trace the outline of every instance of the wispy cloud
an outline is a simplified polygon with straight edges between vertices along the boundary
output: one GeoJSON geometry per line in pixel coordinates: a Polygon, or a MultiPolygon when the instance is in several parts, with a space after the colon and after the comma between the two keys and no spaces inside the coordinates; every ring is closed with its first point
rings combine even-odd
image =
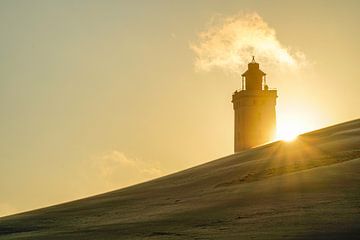
{"type": "Polygon", "coordinates": [[[135,158],[130,158],[122,152],[115,150],[113,150],[93,159],[92,164],[93,171],[95,169],[96,178],[103,183],[105,190],[113,188],[117,188],[126,186],[162,176],[163,172],[157,163],[153,162],[151,163],[135,158]]]}
{"type": "Polygon", "coordinates": [[[297,69],[307,64],[305,54],[299,51],[293,51],[289,48],[281,44],[277,38],[275,30],[268,25],[256,12],[250,12],[246,13],[240,13],[234,16],[226,17],[217,16],[213,19],[206,30],[199,33],[197,42],[189,45],[196,55],[195,66],[197,70],[201,70],[208,71],[214,68],[217,68],[234,73],[238,73],[242,72],[246,65],[251,60],[251,56],[255,56],[256,60],[267,67],[271,67],[275,65],[279,68],[297,69]]]}

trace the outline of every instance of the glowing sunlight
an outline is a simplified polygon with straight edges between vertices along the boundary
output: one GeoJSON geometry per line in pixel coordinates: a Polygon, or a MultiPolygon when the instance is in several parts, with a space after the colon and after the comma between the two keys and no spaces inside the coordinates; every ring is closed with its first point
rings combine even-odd
{"type": "Polygon", "coordinates": [[[292,141],[296,139],[298,135],[312,130],[313,129],[312,124],[308,123],[310,122],[300,117],[292,117],[290,118],[280,118],[278,119],[278,123],[276,135],[276,140],[292,141]]]}
{"type": "Polygon", "coordinates": [[[279,140],[283,140],[289,142],[295,140],[300,133],[298,130],[294,129],[288,129],[288,130],[283,132],[279,131],[277,133],[277,139],[279,140]]]}

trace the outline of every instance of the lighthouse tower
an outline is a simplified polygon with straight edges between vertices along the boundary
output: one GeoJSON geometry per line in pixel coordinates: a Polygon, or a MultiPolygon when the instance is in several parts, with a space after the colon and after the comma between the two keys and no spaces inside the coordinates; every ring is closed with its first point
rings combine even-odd
{"type": "Polygon", "coordinates": [[[277,94],[277,90],[270,90],[266,82],[266,74],[260,70],[259,65],[253,57],[252,61],[248,65],[248,70],[242,74],[242,79],[241,90],[234,93],[232,97],[232,101],[235,114],[234,121],[235,119],[234,128],[235,126],[234,139],[234,151],[237,152],[256,146],[266,143],[274,139],[276,127],[276,112],[275,110],[277,94]]]}

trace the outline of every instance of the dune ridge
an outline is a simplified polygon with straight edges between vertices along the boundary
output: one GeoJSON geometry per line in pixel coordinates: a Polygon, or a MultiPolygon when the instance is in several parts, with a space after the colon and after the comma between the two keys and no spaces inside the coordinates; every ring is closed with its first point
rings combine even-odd
{"type": "Polygon", "coordinates": [[[130,187],[67,203],[28,212],[0,218],[0,239],[358,239],[360,232],[360,119],[332,126],[301,135],[293,142],[288,143],[279,141],[221,158],[189,169],[130,187]]]}

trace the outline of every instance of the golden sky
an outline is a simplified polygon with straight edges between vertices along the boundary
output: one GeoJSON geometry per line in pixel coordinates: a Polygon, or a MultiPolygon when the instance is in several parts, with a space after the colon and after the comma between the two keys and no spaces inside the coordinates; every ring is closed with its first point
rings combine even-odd
{"type": "MultiPolygon", "coordinates": [[[[231,94],[240,87],[240,80],[234,68],[239,66],[240,72],[244,71],[242,61],[251,61],[242,57],[231,62],[232,67],[216,64],[204,69],[197,65],[198,54],[193,48],[207,40],[201,37],[201,33],[224,27],[228,18],[237,24],[235,28],[223,28],[225,34],[244,26],[239,23],[247,13],[256,14],[266,26],[264,36],[273,44],[270,53],[256,52],[260,66],[267,75],[269,86],[278,89],[277,117],[279,134],[290,131],[302,132],[357,118],[360,114],[360,69],[357,65],[360,53],[359,1],[249,1],[231,0],[167,1],[163,0],[143,1],[9,1],[0,1],[0,133],[0,216],[71,200],[129,185],[173,172],[230,154],[233,149],[233,112],[231,102],[231,94]],[[291,58],[301,67],[294,70],[287,66],[291,58]]],[[[242,36],[247,33],[239,31],[240,44],[244,44],[242,36]]],[[[257,48],[264,42],[259,38],[257,48]]],[[[216,48],[210,44],[211,53],[216,48]]]]}

